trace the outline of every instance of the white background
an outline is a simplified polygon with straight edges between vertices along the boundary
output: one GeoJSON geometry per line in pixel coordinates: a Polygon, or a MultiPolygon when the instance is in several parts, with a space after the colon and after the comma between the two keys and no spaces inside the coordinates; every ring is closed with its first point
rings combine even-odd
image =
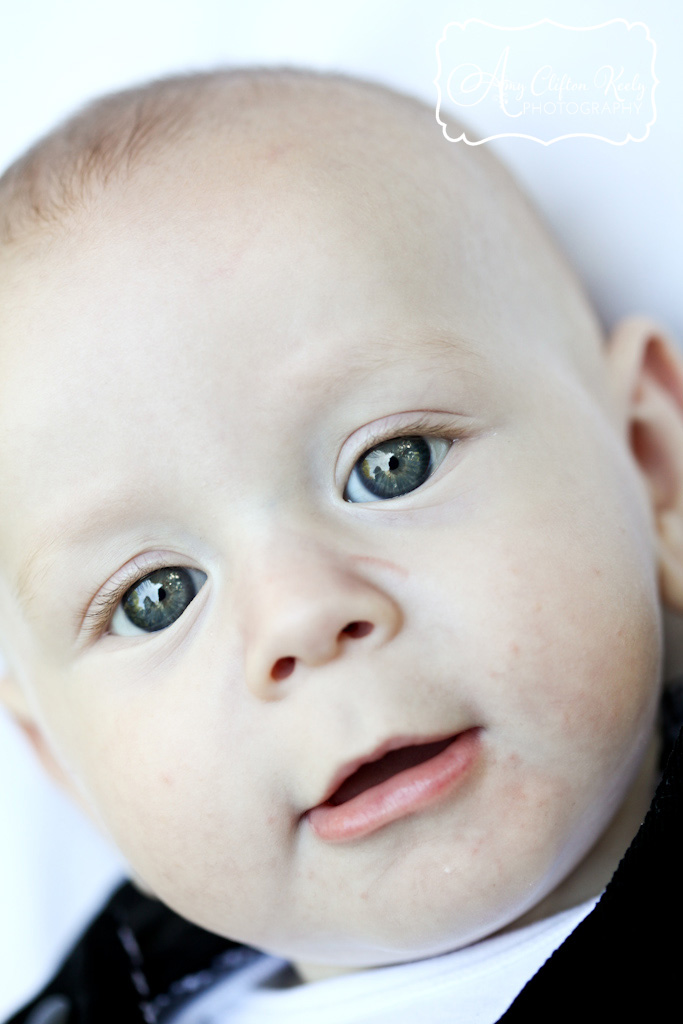
{"type": "MultiPolygon", "coordinates": [[[[646,142],[615,146],[589,139],[569,139],[548,147],[516,138],[487,143],[513,169],[545,214],[586,283],[607,328],[621,315],[639,311],[656,317],[680,343],[683,338],[683,248],[681,244],[683,160],[680,125],[683,112],[683,12],[678,0],[525,0],[462,0],[458,2],[367,0],[232,3],[213,0],[119,0],[112,6],[90,0],[24,0],[0,7],[0,94],[3,98],[0,167],[4,167],[33,140],[90,97],[162,74],[232,63],[284,63],[351,72],[399,87],[435,105],[436,45],[446,23],[476,17],[502,25],[523,25],[545,17],[574,26],[594,25],[612,18],[646,22],[657,45],[657,120],[646,142]]],[[[0,725],[0,1021],[42,984],[87,918],[119,878],[124,867],[118,857],[41,774],[24,741],[3,713],[0,725]]]]}

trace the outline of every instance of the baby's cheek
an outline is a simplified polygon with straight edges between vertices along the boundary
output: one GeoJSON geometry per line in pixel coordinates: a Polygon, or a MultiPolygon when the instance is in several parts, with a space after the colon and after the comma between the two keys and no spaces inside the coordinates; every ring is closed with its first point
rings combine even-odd
{"type": "Polygon", "coordinates": [[[103,785],[98,794],[106,809],[113,839],[146,884],[173,910],[199,925],[229,937],[269,934],[284,897],[283,857],[286,846],[283,821],[274,822],[257,811],[267,801],[254,789],[249,797],[243,786],[230,784],[230,766],[219,761],[212,767],[204,765],[135,774],[119,763],[117,785],[103,785]]]}
{"type": "Polygon", "coordinates": [[[537,684],[520,689],[520,696],[556,718],[559,729],[591,736],[609,735],[615,728],[628,734],[651,706],[659,682],[662,641],[659,608],[651,578],[643,572],[642,561],[634,550],[638,541],[625,530],[615,530],[602,516],[597,522],[588,516],[586,521],[561,524],[562,546],[555,545],[549,530],[547,543],[538,543],[522,577],[525,582],[510,602],[513,609],[508,666],[514,679],[515,666],[529,666],[537,684]]]}
{"type": "Polygon", "coordinates": [[[498,912],[519,916],[557,886],[568,873],[585,857],[614,811],[609,788],[596,792],[589,776],[570,771],[549,771],[547,765],[538,767],[528,764],[520,764],[518,770],[504,762],[499,806],[501,818],[496,825],[490,826],[487,840],[497,852],[500,886],[498,912]],[[505,837],[504,843],[500,842],[500,835],[505,837]]]}

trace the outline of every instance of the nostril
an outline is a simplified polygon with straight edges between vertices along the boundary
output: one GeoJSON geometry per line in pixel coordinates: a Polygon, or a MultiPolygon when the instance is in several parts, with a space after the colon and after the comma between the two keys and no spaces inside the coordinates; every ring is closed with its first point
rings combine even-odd
{"type": "Polygon", "coordinates": [[[353,621],[346,626],[341,632],[354,638],[359,638],[365,636],[371,632],[373,628],[373,624],[366,621],[353,621]]]}
{"type": "Polygon", "coordinates": [[[277,660],[271,671],[271,675],[274,680],[278,681],[287,677],[294,671],[295,657],[288,656],[277,660]]]}
{"type": "MultiPolygon", "coordinates": [[[[275,681],[279,681],[286,678],[292,674],[295,668],[296,658],[292,656],[287,656],[278,659],[273,666],[271,670],[271,678],[275,681]]],[[[352,621],[341,630],[341,634],[354,638],[360,638],[365,636],[373,630],[374,626],[371,622],[365,621],[352,621]]]]}

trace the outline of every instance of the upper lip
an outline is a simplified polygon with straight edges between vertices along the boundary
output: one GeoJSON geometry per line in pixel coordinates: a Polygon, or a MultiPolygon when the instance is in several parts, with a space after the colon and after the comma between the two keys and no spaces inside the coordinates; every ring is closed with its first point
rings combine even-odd
{"type": "Polygon", "coordinates": [[[450,732],[427,736],[403,735],[392,737],[384,741],[370,753],[358,757],[344,764],[335,772],[319,802],[315,806],[325,803],[347,779],[363,765],[378,760],[391,751],[408,746],[414,746],[440,742],[451,737],[454,739],[458,733],[450,732]]]}

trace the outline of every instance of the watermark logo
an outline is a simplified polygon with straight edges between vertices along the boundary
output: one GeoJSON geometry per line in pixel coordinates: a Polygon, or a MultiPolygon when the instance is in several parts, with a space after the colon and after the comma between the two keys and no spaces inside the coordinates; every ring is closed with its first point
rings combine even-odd
{"type": "Polygon", "coordinates": [[[615,145],[646,139],[656,116],[654,92],[658,81],[655,75],[656,46],[645,23],[616,19],[590,27],[571,27],[546,19],[523,27],[502,27],[472,17],[464,22],[449,22],[436,46],[438,72],[434,81],[438,93],[436,116],[446,139],[476,145],[501,137],[522,137],[547,145],[567,138],[590,137],[615,145]],[[460,116],[469,123],[465,132],[452,121],[460,116]]]}

